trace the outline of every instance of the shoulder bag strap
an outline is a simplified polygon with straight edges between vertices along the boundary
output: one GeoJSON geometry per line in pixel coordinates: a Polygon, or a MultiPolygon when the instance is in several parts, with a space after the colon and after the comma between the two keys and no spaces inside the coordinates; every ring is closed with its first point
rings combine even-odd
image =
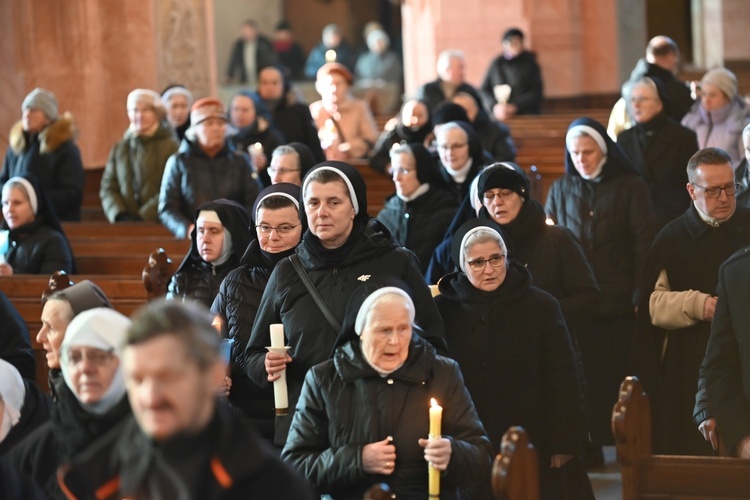
{"type": "Polygon", "coordinates": [[[341,325],[330,310],[301,264],[298,255],[294,254],[288,258],[297,273],[323,315],[333,329],[338,334],[341,328],[341,325]]]}

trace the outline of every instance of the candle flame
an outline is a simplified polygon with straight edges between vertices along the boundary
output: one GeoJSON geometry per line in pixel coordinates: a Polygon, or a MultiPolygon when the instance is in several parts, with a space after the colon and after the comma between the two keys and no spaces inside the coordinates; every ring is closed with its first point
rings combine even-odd
{"type": "Polygon", "coordinates": [[[327,50],[325,54],[325,58],[326,62],[335,62],[337,58],[337,55],[335,50],[327,50]]]}
{"type": "Polygon", "coordinates": [[[431,407],[435,408],[436,407],[440,407],[435,399],[436,398],[431,398],[430,403],[431,403],[431,407]]]}

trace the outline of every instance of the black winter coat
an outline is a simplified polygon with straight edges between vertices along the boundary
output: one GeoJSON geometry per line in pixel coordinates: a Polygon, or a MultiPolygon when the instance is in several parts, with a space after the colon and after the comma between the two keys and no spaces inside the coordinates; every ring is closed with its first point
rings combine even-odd
{"type": "Polygon", "coordinates": [[[36,219],[30,223],[9,231],[8,240],[9,248],[5,256],[5,261],[13,268],[14,274],[41,274],[48,275],[58,270],[63,270],[70,274],[74,272],[73,256],[68,243],[64,235],[44,224],[43,219],[36,219]]]}
{"type": "Polygon", "coordinates": [[[36,375],[36,362],[27,325],[23,318],[4,292],[0,291],[0,325],[4,325],[0,334],[0,358],[13,365],[19,372],[22,377],[26,379],[34,380],[36,375]]]}
{"type": "Polygon", "coordinates": [[[543,86],[541,72],[534,53],[526,51],[509,60],[502,55],[495,58],[490,65],[481,86],[482,95],[486,106],[490,111],[497,102],[494,93],[494,86],[506,84],[510,86],[512,90],[508,102],[517,107],[517,114],[539,114],[543,93],[543,86]]]}
{"type": "Polygon", "coordinates": [[[699,149],[695,132],[683,126],[663,112],[647,123],[635,125],[631,128],[620,133],[617,138],[617,143],[628,156],[636,168],[637,173],[647,182],[656,217],[656,227],[657,232],[668,223],[681,215],[690,204],[690,197],[685,186],[688,181],[686,167],[689,159],[699,149]]]}
{"type": "Polygon", "coordinates": [[[594,271],[603,299],[599,317],[633,316],[638,289],[654,234],[653,224],[653,212],[647,187],[644,181],[634,174],[626,172],[609,172],[606,163],[599,177],[592,181],[586,180],[570,170],[562,177],[555,181],[549,192],[545,209],[548,215],[554,222],[571,230],[580,242],[586,256],[594,271]]]}
{"type": "Polygon", "coordinates": [[[744,158],[735,169],[735,182],[739,185],[736,194],[736,200],[738,205],[742,205],[750,208],[750,169],[748,169],[748,162],[746,158],[744,158]]]}
{"type": "MultiPolygon", "coordinates": [[[[228,65],[226,74],[228,78],[232,78],[237,77],[240,84],[247,83],[250,79],[245,66],[245,59],[244,55],[245,43],[243,39],[238,39],[234,43],[228,65]]],[[[263,67],[275,64],[277,60],[277,56],[270,41],[262,36],[258,36],[256,42],[256,52],[255,57],[256,61],[256,73],[260,71],[263,67]]],[[[252,75],[254,81],[258,75],[252,75]]]]}
{"type": "Polygon", "coordinates": [[[427,438],[429,430],[428,407],[430,398],[435,398],[443,407],[442,434],[451,440],[452,453],[447,471],[441,475],[441,499],[459,499],[457,488],[474,484],[488,477],[492,448],[455,361],[436,355],[433,347],[415,334],[409,347],[409,354],[404,366],[383,378],[364,360],[358,340],[353,340],[336,349],[333,359],[315,366],[308,372],[282,458],[297,467],[318,489],[318,493],[331,495],[335,499],[361,499],[370,485],[382,482],[388,484],[397,498],[427,498],[427,470],[423,450],[418,444],[418,439],[427,438]],[[372,475],[364,472],[362,460],[363,446],[382,440],[392,435],[397,455],[395,471],[389,476],[372,475]]]}
{"type": "Polygon", "coordinates": [[[503,123],[489,119],[484,111],[480,111],[477,117],[472,124],[474,127],[484,150],[488,152],[496,162],[515,161],[517,150],[509,127],[503,123]]]}
{"type": "MultiPolygon", "coordinates": [[[[312,153],[317,163],[325,160],[325,156],[322,150],[316,127],[307,104],[298,101],[296,91],[290,90],[273,106],[269,101],[265,101],[271,110],[274,123],[285,139],[284,145],[293,142],[300,142],[306,145],[312,153]]],[[[266,153],[270,161],[272,151],[267,151],[266,153]]]]}
{"type": "Polygon", "coordinates": [[[668,104],[665,105],[665,109],[671,118],[679,122],[691,108],[694,102],[691,96],[691,92],[689,87],[686,83],[681,81],[670,71],[655,64],[648,63],[645,58],[641,58],[636,64],[630,75],[630,80],[633,81],[644,76],[655,77],[663,82],[668,98],[668,104]]]}
{"type": "Polygon", "coordinates": [[[418,257],[421,273],[425,273],[433,253],[438,244],[442,241],[445,229],[450,223],[457,208],[457,204],[454,196],[436,186],[431,186],[427,192],[412,201],[406,202],[395,194],[387,199],[384,207],[379,213],[377,217],[389,230],[398,243],[412,251],[418,257]]]}
{"type": "Polygon", "coordinates": [[[423,144],[427,136],[432,133],[432,125],[430,120],[420,128],[415,129],[405,126],[401,120],[401,113],[397,117],[392,119],[387,122],[383,131],[380,135],[373,149],[374,153],[370,160],[370,166],[379,172],[386,173],[386,167],[391,163],[390,154],[391,149],[395,144],[406,143],[416,143],[423,144]]]}
{"type": "MultiPolygon", "coordinates": [[[[290,355],[293,360],[286,369],[290,409],[294,408],[307,372],[311,367],[330,358],[338,332],[326,320],[289,261],[285,259],[278,263],[271,276],[262,298],[245,354],[245,367],[247,375],[260,386],[268,386],[264,363],[266,347],[270,345],[270,324],[283,323],[290,355]]],[[[416,321],[423,329],[422,335],[442,352],[446,352],[443,326],[413,253],[397,245],[386,228],[375,219],[370,219],[351,249],[335,267],[326,265],[312,254],[305,239],[296,249],[300,262],[335,317],[341,322],[353,290],[372,275],[385,274],[399,278],[411,288],[416,310],[416,321]]],[[[276,445],[284,446],[293,411],[286,417],[276,417],[276,445]]]]}
{"type": "Polygon", "coordinates": [[[209,157],[198,143],[186,138],[182,143],[178,152],[169,159],[166,165],[159,198],[159,219],[176,237],[183,238],[188,237],[187,230],[194,221],[196,209],[204,203],[222,198],[235,201],[246,207],[247,213],[251,214],[254,202],[259,192],[260,186],[257,173],[253,170],[248,156],[237,150],[226,140],[223,149],[213,157],[209,157]]]}
{"type": "Polygon", "coordinates": [[[463,92],[470,94],[478,104],[483,102],[477,89],[468,83],[463,83],[455,90],[454,95],[446,96],[442,88],[440,78],[422,85],[417,91],[415,99],[424,101],[428,106],[431,115],[433,115],[438,106],[445,101],[450,100],[456,93],[463,92]]]}
{"type": "Polygon", "coordinates": [[[167,299],[177,299],[183,301],[196,300],[209,309],[219,291],[221,283],[227,275],[239,265],[239,259],[232,255],[228,260],[219,266],[215,266],[201,259],[188,261],[173,275],[168,287],[167,299]]]}

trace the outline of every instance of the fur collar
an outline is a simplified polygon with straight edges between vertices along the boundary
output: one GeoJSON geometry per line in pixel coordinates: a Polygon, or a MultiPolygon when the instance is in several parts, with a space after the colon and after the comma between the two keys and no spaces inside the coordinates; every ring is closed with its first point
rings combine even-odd
{"type": "MultiPolygon", "coordinates": [[[[40,134],[40,152],[43,154],[51,153],[68,141],[73,140],[77,135],[77,131],[72,114],[68,112],[64,112],[60,117],[45,128],[40,134]]],[[[20,154],[27,148],[27,136],[23,131],[23,124],[20,120],[11,128],[9,142],[11,148],[16,155],[20,154]]]]}

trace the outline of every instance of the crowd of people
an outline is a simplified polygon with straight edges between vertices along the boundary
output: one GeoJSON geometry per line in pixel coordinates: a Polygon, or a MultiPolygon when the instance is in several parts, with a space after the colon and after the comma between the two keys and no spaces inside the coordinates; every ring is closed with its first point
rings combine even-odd
{"type": "MultiPolygon", "coordinates": [[[[401,499],[428,495],[428,465],[440,472],[441,498],[491,498],[490,466],[503,432],[511,425],[523,425],[538,452],[543,499],[594,498],[586,470],[603,464],[602,446],[613,443],[609,416],[624,376],[639,375],[652,401],[654,449],[658,453],[711,455],[720,435],[741,456],[750,456],[750,429],[736,417],[744,371],[738,336],[748,327],[733,320],[746,314],[732,294],[747,294],[735,278],[748,270],[745,247],[750,244],[750,106],[739,96],[737,77],[724,67],[706,72],[694,102],[688,85],[674,76],[679,49],[669,37],[654,37],[629,79],[607,126],[583,115],[570,123],[560,153],[565,173],[552,184],[545,203],[534,198],[505,120],[517,114],[540,113],[542,78],[534,54],[524,49],[524,34],[514,27],[502,35],[503,54],[492,62],[480,89],[465,82],[462,51],[448,49],[437,58],[437,79],[424,85],[379,132],[369,106],[350,92],[355,79],[373,79],[378,71],[402,78],[385,33],[375,28],[367,36],[369,52],[357,60],[335,25],[329,25],[307,61],[284,23],[272,42],[259,35],[257,24],[246,22],[226,76],[247,85],[225,105],[213,96],[195,100],[189,89],[175,84],[162,92],[135,88],[126,99],[129,127],[112,148],[100,185],[101,206],[110,223],[160,221],[177,237],[189,240],[190,249],[169,283],[165,301],[155,301],[130,318],[120,315],[97,285],[87,280],[45,298],[37,341],[46,349],[51,399],[35,386],[29,334],[10,300],[0,295],[0,313],[9,328],[0,338],[0,491],[25,492],[23,497],[76,498],[312,498],[314,494],[359,500],[374,483],[385,483],[401,499]],[[395,191],[378,214],[369,214],[367,183],[351,162],[362,159],[392,178],[395,191]],[[321,100],[306,105],[292,84],[302,74],[314,79],[321,100]],[[433,397],[444,407],[441,436],[429,436],[428,401],[433,397]],[[274,411],[274,382],[286,380],[288,412],[274,411]],[[273,351],[271,329],[283,325],[285,352],[273,351]]],[[[0,175],[3,211],[0,275],[75,272],[75,259],[59,221],[80,219],[83,171],[71,115],[59,113],[55,95],[37,88],[26,97],[0,175]]]]}

